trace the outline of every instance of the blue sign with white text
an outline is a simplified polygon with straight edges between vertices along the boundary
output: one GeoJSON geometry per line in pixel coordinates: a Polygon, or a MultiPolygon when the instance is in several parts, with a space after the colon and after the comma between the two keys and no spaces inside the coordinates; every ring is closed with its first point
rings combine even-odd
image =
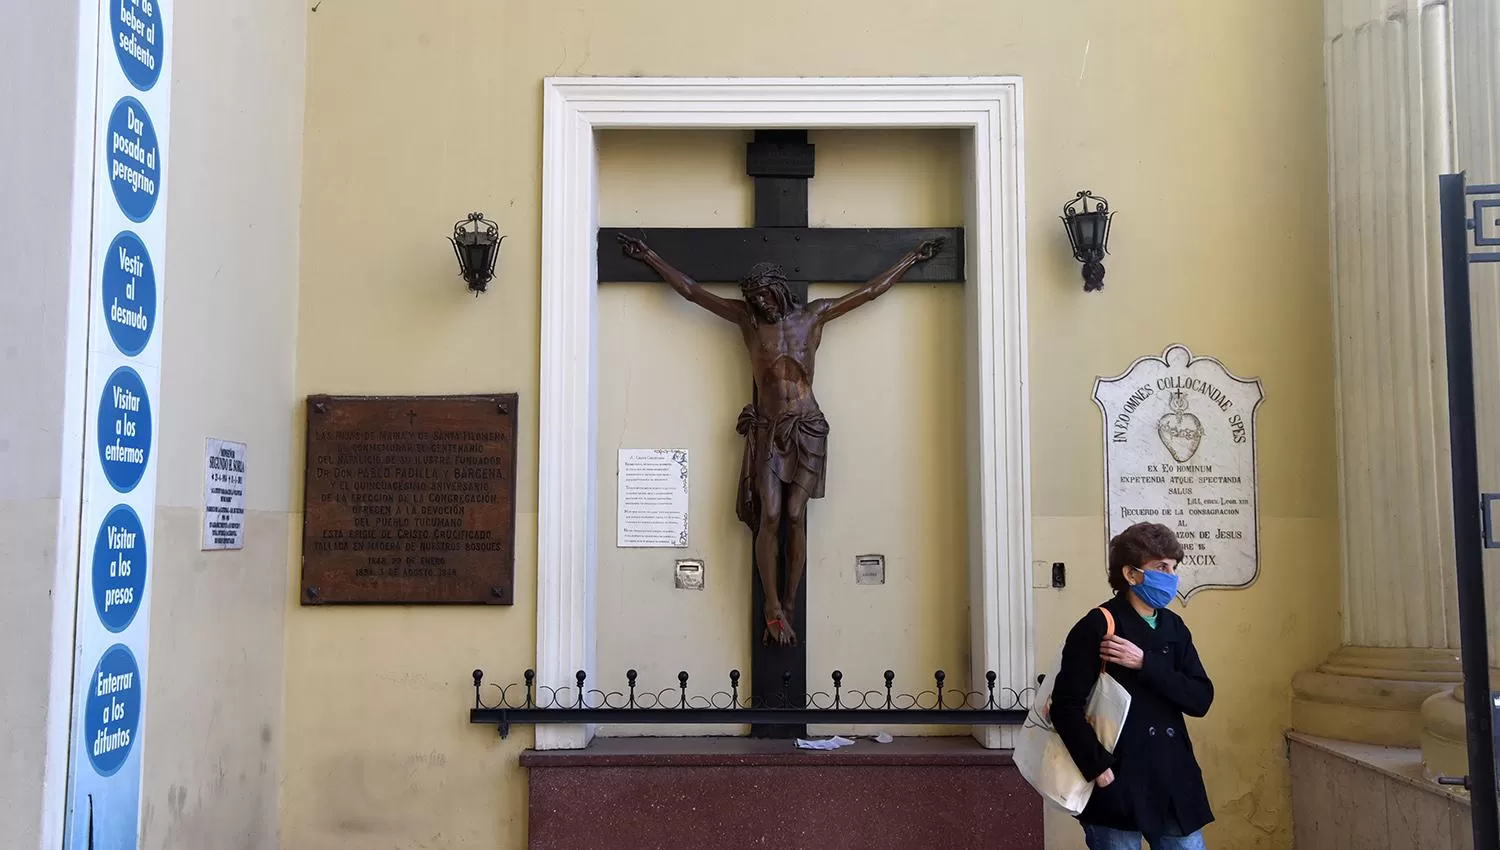
{"type": "Polygon", "coordinates": [[[149,342],[155,322],[157,302],[155,272],[147,249],[136,234],[127,230],[116,236],[106,252],[101,286],[102,304],[109,333],[120,352],[131,357],[140,354],[149,342]]]}
{"type": "Polygon", "coordinates": [[[87,683],[88,691],[85,707],[85,744],[88,748],[89,761],[100,776],[110,776],[119,770],[132,750],[133,741],[139,728],[142,686],[139,669],[134,656],[126,645],[116,643],[103,654],[91,680],[87,683]]]}
{"type": "Polygon", "coordinates": [[[107,379],[99,404],[97,437],[100,462],[106,478],[114,489],[123,493],[133,490],[140,482],[145,473],[151,450],[152,426],[151,408],[146,389],[138,373],[129,367],[120,367],[107,379]]]}
{"type": "Polygon", "coordinates": [[[92,558],[92,580],[95,608],[102,624],[110,632],[119,633],[129,626],[139,609],[144,590],[147,573],[148,549],[145,531],[137,513],[127,505],[116,505],[106,517],[98,532],[92,558]]]}
{"type": "MultiPolygon", "coordinates": [[[[151,607],[157,496],[154,416],[160,413],[164,309],[167,301],[166,194],[173,111],[175,0],[79,0],[91,61],[78,80],[90,151],[89,301],[80,315],[87,320],[84,374],[85,419],[76,584],[72,610],[73,644],[67,740],[54,740],[49,727],[48,751],[67,750],[66,811],[61,838],[48,850],[139,850],[162,843],[160,814],[142,806],[146,694],[150,670],[151,607]]],[[[17,5],[36,5],[40,0],[17,0],[17,5]]],[[[12,844],[0,835],[0,850],[12,844]]]]}
{"type": "Polygon", "coordinates": [[[83,668],[88,678],[77,683],[80,716],[76,716],[74,766],[70,780],[75,804],[70,806],[66,845],[71,850],[134,850],[138,847],[141,749],[138,740],[141,729],[145,682],[134,652],[123,643],[112,644],[103,652],[96,666],[83,668]]]}
{"type": "Polygon", "coordinates": [[[128,96],[121,99],[113,109],[106,127],[106,160],[110,185],[122,212],[133,222],[144,222],[154,210],[160,189],[161,166],[156,131],[144,106],[134,98],[128,96]]]}
{"type": "Polygon", "coordinates": [[[144,91],[151,89],[159,79],[165,48],[160,10],[156,0],[116,0],[111,6],[110,23],[116,54],[125,77],[138,89],[144,91]]]}

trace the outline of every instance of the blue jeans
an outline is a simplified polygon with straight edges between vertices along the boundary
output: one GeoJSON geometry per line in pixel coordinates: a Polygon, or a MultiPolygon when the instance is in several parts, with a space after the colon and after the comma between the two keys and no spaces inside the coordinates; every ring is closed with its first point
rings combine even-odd
{"type": "Polygon", "coordinates": [[[1164,834],[1155,836],[1144,836],[1140,832],[1120,830],[1089,824],[1082,824],[1087,846],[1091,850],[1142,850],[1143,837],[1149,843],[1151,850],[1207,850],[1201,830],[1186,836],[1181,835],[1179,830],[1169,823],[1164,834]]]}

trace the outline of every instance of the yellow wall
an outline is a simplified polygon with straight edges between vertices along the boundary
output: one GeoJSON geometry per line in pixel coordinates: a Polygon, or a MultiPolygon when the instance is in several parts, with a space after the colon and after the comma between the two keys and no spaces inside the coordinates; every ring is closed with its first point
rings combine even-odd
{"type": "MultiPolygon", "coordinates": [[[[1248,591],[1202,593],[1185,612],[1222,696],[1212,715],[1192,727],[1220,821],[1208,833],[1214,847],[1288,847],[1289,811],[1282,741],[1292,672],[1318,662],[1338,641],[1338,578],[1319,9],[1299,0],[1186,4],[1178,2],[953,2],[920,14],[907,5],[853,1],[680,4],[586,0],[572,4],[326,0],[310,15],[298,391],[353,393],[518,391],[522,396],[516,603],[512,609],[301,609],[288,593],[285,847],[335,850],[369,845],[524,847],[525,779],[514,758],[531,740],[524,728],[506,742],[466,723],[469,668],[512,679],[534,659],[536,461],[541,77],[549,75],[770,75],[1021,74],[1025,79],[1033,500],[1036,559],[1069,563],[1069,588],[1037,592],[1038,654],[1049,657],[1071,620],[1103,597],[1102,437],[1090,382],[1177,341],[1266,382],[1261,422],[1262,578],[1248,591]],[[1119,207],[1105,292],[1086,297],[1055,218],[1062,203],[1083,186],[1105,194],[1119,207]],[[465,292],[442,236],[469,209],[485,209],[508,236],[493,291],[476,301],[465,292]]],[[[706,319],[661,304],[679,317],[667,332],[707,336],[706,319]]],[[[849,336],[829,340],[825,351],[847,359],[861,318],[851,317],[849,336]]],[[[1049,840],[1054,847],[1078,847],[1076,827],[1062,822],[1049,840]]],[[[853,433],[853,414],[840,414],[837,434],[853,433]]],[[[710,582],[722,582],[731,569],[711,565],[710,582]]],[[[838,383],[825,359],[820,386],[838,383]]],[[[724,346],[706,350],[732,368],[724,346]]],[[[858,509],[855,495],[829,512],[858,509]]],[[[674,193],[701,201],[689,184],[674,193]]]]}

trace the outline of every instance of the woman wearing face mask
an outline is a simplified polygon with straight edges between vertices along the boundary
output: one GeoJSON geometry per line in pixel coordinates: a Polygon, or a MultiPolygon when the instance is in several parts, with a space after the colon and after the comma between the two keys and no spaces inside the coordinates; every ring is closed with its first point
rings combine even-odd
{"type": "Polygon", "coordinates": [[[1084,777],[1096,784],[1088,805],[1078,817],[1090,850],[1141,850],[1143,838],[1153,850],[1205,850],[1201,829],[1213,820],[1201,773],[1184,722],[1184,716],[1204,717],[1215,693],[1183,620],[1167,608],[1177,592],[1177,566],[1184,553],[1172,530],[1157,523],[1139,523],[1124,530],[1110,542],[1108,578],[1117,595],[1103,605],[1114,621],[1114,635],[1106,638],[1108,618],[1094,608],[1074,626],[1066,639],[1049,711],[1053,725],[1084,777]],[[1085,717],[1085,706],[1102,667],[1131,694],[1130,708],[1113,753],[1104,749],[1085,717]]]}

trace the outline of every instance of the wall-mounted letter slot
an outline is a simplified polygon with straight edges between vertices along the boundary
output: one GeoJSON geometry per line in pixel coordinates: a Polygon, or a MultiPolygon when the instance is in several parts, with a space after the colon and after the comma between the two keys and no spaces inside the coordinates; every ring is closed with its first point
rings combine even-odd
{"type": "Polygon", "coordinates": [[[856,583],[862,585],[883,585],[885,581],[885,560],[883,555],[873,554],[856,556],[856,583]]]}
{"type": "Polygon", "coordinates": [[[674,580],[676,589],[683,590],[704,590],[705,569],[703,561],[696,559],[676,560],[674,580]]]}

